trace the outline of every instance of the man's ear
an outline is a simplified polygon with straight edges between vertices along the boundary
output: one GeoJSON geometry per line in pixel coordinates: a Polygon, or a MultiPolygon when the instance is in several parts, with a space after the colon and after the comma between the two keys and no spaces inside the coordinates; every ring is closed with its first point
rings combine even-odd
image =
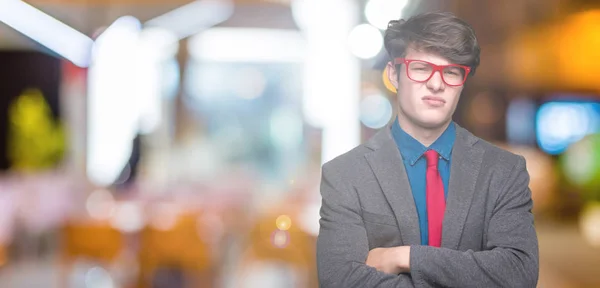
{"type": "Polygon", "coordinates": [[[394,88],[396,91],[398,88],[398,76],[399,76],[395,67],[391,62],[388,62],[385,69],[384,78],[388,79],[384,79],[384,83],[388,86],[388,84],[392,86],[394,87],[387,87],[389,89],[394,88]]]}

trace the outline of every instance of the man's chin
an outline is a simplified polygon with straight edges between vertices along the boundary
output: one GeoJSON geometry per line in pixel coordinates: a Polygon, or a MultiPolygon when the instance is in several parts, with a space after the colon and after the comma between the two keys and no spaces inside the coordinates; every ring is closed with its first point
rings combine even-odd
{"type": "Polygon", "coordinates": [[[428,113],[430,114],[425,113],[421,114],[417,113],[416,114],[405,117],[406,121],[412,124],[415,128],[418,127],[422,129],[433,130],[442,129],[446,127],[452,119],[451,117],[447,117],[447,115],[441,115],[437,113],[428,113]]]}
{"type": "Polygon", "coordinates": [[[441,129],[448,125],[448,124],[451,121],[446,119],[439,120],[441,119],[425,119],[421,121],[420,121],[419,125],[423,128],[432,130],[441,129]]]}

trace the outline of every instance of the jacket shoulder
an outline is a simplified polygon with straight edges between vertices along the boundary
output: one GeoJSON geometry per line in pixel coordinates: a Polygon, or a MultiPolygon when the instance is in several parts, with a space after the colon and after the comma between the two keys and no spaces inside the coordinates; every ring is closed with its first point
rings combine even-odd
{"type": "Polygon", "coordinates": [[[484,161],[493,165],[502,167],[506,169],[511,169],[516,166],[521,162],[522,162],[524,166],[525,160],[523,156],[512,152],[506,149],[482,139],[478,139],[480,140],[475,145],[480,145],[485,151],[484,161]]]}
{"type": "Polygon", "coordinates": [[[356,166],[358,163],[366,161],[364,155],[372,151],[372,150],[368,148],[363,144],[362,144],[344,153],[339,155],[323,164],[323,168],[334,170],[345,170],[352,166],[356,166]]]}

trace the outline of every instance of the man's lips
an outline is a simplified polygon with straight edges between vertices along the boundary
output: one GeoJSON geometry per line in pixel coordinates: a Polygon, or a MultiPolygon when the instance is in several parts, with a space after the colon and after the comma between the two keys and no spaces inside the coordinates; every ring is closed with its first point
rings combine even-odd
{"type": "Polygon", "coordinates": [[[425,96],[421,98],[423,99],[422,100],[430,102],[438,102],[443,103],[447,102],[441,97],[433,96],[425,96]]]}

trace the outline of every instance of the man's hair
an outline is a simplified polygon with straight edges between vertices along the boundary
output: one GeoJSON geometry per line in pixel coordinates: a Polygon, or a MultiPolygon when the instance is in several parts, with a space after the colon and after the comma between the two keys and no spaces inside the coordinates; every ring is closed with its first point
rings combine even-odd
{"type": "Polygon", "coordinates": [[[406,20],[393,20],[389,22],[384,39],[385,48],[392,59],[406,56],[406,52],[409,47],[417,50],[438,55],[447,59],[452,63],[459,64],[471,67],[470,75],[473,75],[480,62],[480,48],[473,29],[470,25],[453,14],[448,12],[436,12],[416,15],[406,20]]]}

